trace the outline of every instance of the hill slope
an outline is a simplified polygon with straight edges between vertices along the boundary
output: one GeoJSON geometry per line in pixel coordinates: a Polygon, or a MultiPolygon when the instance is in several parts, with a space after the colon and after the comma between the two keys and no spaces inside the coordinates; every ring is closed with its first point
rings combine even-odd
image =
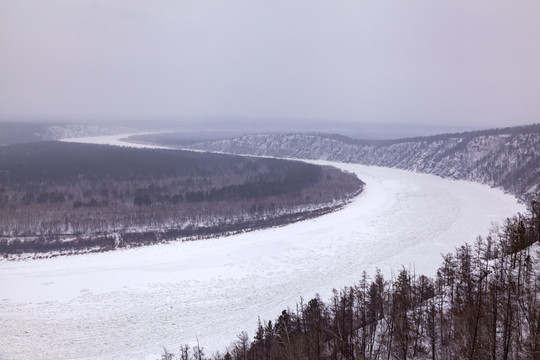
{"type": "Polygon", "coordinates": [[[321,159],[397,168],[437,175],[448,178],[475,181],[494,187],[499,187],[523,199],[529,199],[540,190],[540,124],[527,126],[424,137],[386,141],[362,141],[338,135],[310,134],[290,134],[248,135],[229,140],[213,141],[192,145],[190,148],[240,154],[247,154],[310,159],[321,159]]]}

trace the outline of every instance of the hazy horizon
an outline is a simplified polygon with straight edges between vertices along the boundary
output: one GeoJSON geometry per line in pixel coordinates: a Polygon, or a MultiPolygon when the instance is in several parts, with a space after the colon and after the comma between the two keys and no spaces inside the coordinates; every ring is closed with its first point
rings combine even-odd
{"type": "Polygon", "coordinates": [[[514,2],[470,1],[460,0],[447,3],[433,3],[426,0],[406,4],[396,0],[384,3],[345,1],[340,2],[306,1],[189,1],[152,4],[142,1],[77,1],[57,0],[46,2],[5,0],[0,6],[0,121],[88,122],[133,124],[145,122],[182,124],[183,119],[248,119],[257,129],[266,126],[270,119],[280,119],[289,127],[326,124],[327,128],[344,126],[349,129],[374,124],[381,126],[472,129],[521,125],[540,122],[540,3],[532,0],[514,2]]]}
{"type": "Polygon", "coordinates": [[[325,120],[316,121],[305,119],[273,118],[219,117],[198,117],[194,118],[175,119],[159,121],[144,121],[128,122],[119,120],[83,121],[43,121],[22,120],[14,121],[0,119],[0,132],[3,125],[14,124],[17,128],[18,125],[57,126],[83,125],[96,126],[104,129],[123,128],[125,133],[170,132],[184,132],[186,136],[194,135],[203,139],[230,138],[250,134],[289,133],[320,133],[344,135],[353,138],[367,140],[384,140],[465,132],[487,129],[491,127],[481,127],[458,125],[421,124],[401,123],[355,123],[323,121],[325,120]]]}

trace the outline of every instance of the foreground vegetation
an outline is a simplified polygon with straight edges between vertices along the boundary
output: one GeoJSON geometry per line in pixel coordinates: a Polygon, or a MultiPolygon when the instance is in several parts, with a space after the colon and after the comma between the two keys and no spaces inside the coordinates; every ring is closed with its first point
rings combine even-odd
{"type": "Polygon", "coordinates": [[[180,238],[190,239],[284,224],[331,211],[343,205],[362,190],[363,183],[355,176],[331,167],[322,167],[301,162],[168,150],[122,148],[109,146],[53,142],[41,142],[0,147],[0,254],[7,255],[26,253],[68,253],[109,250],[121,247],[143,245],[180,238]]]}
{"type": "Polygon", "coordinates": [[[182,346],[177,355],[165,350],[161,360],[213,359],[256,360],[307,359],[501,359],[540,359],[540,271],[537,255],[531,246],[540,241],[540,195],[530,204],[528,213],[509,218],[503,226],[493,229],[486,238],[478,237],[474,245],[467,244],[444,256],[435,278],[419,275],[404,268],[394,277],[387,279],[379,272],[371,279],[366,273],[357,284],[334,292],[333,296],[327,303],[317,296],[306,302],[301,299],[294,310],[286,309],[274,321],[260,322],[252,341],[246,332],[240,333],[224,354],[205,355],[203,348],[182,346]]]}

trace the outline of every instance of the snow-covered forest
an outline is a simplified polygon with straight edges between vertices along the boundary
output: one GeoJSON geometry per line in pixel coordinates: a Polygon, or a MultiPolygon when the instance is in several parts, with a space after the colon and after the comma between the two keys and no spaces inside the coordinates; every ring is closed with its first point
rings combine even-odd
{"type": "MultiPolygon", "coordinates": [[[[191,145],[190,148],[241,154],[247,154],[308,159],[320,159],[390,167],[432,174],[453,179],[469,180],[495,187],[499,187],[521,198],[530,200],[540,189],[540,124],[534,125],[414,138],[396,140],[374,141],[358,140],[339,135],[315,134],[291,134],[247,135],[229,140],[207,142],[191,145]]],[[[169,135],[168,145],[173,145],[169,135]]]]}

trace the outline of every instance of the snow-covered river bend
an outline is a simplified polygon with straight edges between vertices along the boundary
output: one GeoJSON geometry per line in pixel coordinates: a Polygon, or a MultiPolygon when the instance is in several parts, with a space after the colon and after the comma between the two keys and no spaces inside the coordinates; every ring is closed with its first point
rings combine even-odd
{"type": "Polygon", "coordinates": [[[507,217],[525,209],[514,197],[475,183],[445,180],[438,177],[391,169],[348,164],[323,162],[355,173],[367,184],[364,191],[357,199],[340,211],[295,224],[227,237],[194,242],[174,243],[113,252],[32,261],[0,262],[0,359],[156,359],[163,346],[176,353],[181,343],[194,344],[197,337],[209,356],[215,350],[222,350],[242,329],[253,335],[258,318],[272,320],[286,307],[293,307],[302,295],[307,300],[317,292],[327,299],[332,289],[355,283],[365,269],[371,275],[377,266],[387,275],[403,266],[415,268],[416,272],[433,275],[441,260],[440,254],[448,252],[467,241],[472,243],[478,234],[485,235],[493,222],[500,223],[507,217]]]}

